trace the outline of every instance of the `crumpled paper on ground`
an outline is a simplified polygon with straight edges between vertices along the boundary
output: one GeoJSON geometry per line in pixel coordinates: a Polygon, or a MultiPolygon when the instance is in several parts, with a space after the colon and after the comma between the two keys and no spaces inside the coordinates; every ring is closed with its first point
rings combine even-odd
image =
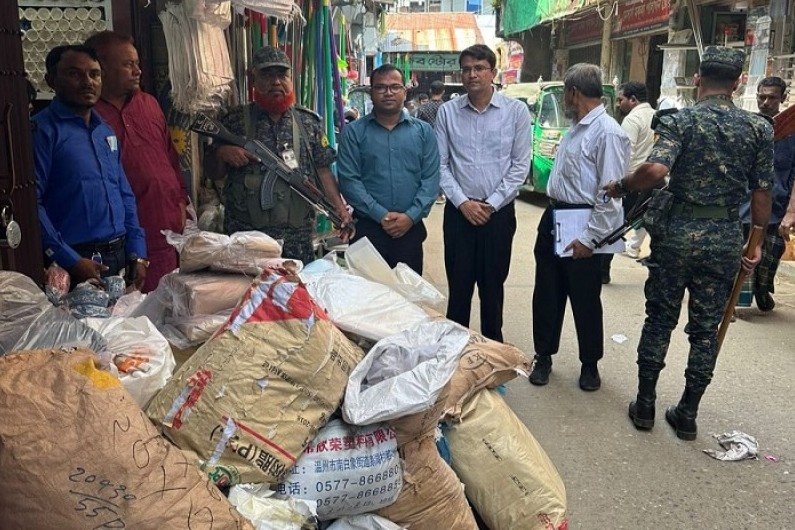
{"type": "Polygon", "coordinates": [[[756,459],[758,452],[758,443],[755,437],[739,431],[733,431],[728,433],[712,435],[725,451],[719,451],[711,449],[704,449],[703,452],[718,460],[727,461],[736,461],[748,459],[756,459]]]}

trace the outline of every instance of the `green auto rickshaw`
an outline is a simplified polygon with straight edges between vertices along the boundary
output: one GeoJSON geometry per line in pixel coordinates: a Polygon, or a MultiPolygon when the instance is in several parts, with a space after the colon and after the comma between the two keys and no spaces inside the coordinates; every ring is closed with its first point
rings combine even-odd
{"type": "MultiPolygon", "coordinates": [[[[562,80],[551,82],[521,83],[508,85],[501,91],[504,95],[524,101],[530,109],[532,124],[532,159],[530,171],[521,190],[546,193],[546,187],[560,141],[571,123],[565,116],[563,99],[564,87],[562,80]]],[[[615,115],[615,88],[611,85],[603,85],[604,90],[603,103],[611,116],[615,115]]]]}

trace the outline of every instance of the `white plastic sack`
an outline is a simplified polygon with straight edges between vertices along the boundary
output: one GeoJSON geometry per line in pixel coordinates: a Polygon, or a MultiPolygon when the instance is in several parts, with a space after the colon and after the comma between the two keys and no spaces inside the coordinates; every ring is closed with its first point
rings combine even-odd
{"type": "Polygon", "coordinates": [[[101,334],[108,342],[107,348],[102,354],[108,353],[117,369],[122,383],[141,408],[144,408],[154,395],[161,389],[172,375],[176,364],[169,343],[146,317],[131,318],[127,317],[112,317],[108,318],[85,318],[83,322],[101,334]]]}
{"type": "Polygon", "coordinates": [[[315,515],[314,504],[288,497],[284,497],[269,489],[267,484],[249,484],[234,485],[230,491],[228,499],[241,515],[253,523],[257,530],[301,530],[305,528],[304,524],[314,519],[315,515]]]}
{"type": "Polygon", "coordinates": [[[326,529],[328,530],[404,530],[404,527],[398,525],[384,518],[374,514],[364,514],[341,518],[337,520],[326,529]]]}
{"type": "Polygon", "coordinates": [[[390,269],[388,264],[366,236],[351,244],[345,252],[346,263],[351,271],[355,274],[390,287],[402,295],[410,302],[418,303],[439,304],[444,302],[445,298],[435,287],[405,263],[398,263],[394,269],[390,269]]]}
{"type": "Polygon", "coordinates": [[[391,336],[378,342],[352,372],[347,386],[342,410],[345,421],[355,425],[368,425],[425,411],[433,406],[442,390],[447,385],[458,365],[459,358],[469,339],[469,334],[465,329],[450,322],[432,322],[428,321],[416,325],[399,334],[391,336]]]}
{"type": "Polygon", "coordinates": [[[363,427],[348,426],[340,420],[333,420],[320,430],[312,442],[306,449],[284,481],[276,488],[280,493],[311,501],[317,504],[317,514],[320,521],[330,520],[346,515],[354,515],[374,511],[394,503],[400,493],[403,483],[402,466],[398,452],[395,432],[387,426],[379,424],[363,427]]]}
{"type": "Polygon", "coordinates": [[[330,272],[325,274],[302,276],[311,295],[327,312],[333,323],[343,330],[376,341],[400,332],[421,322],[429,320],[429,316],[417,306],[409,302],[401,295],[389,287],[351,274],[336,272],[330,272]]]}

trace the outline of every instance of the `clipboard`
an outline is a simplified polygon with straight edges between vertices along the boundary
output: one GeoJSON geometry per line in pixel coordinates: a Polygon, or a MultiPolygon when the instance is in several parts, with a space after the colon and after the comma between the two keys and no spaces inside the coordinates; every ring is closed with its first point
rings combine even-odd
{"type": "MultiPolygon", "coordinates": [[[[572,250],[564,251],[571,241],[578,238],[586,229],[592,213],[592,209],[582,208],[580,209],[567,209],[553,210],[553,220],[555,248],[554,246],[555,255],[561,257],[570,257],[574,254],[572,250]]],[[[610,245],[606,245],[598,249],[594,249],[594,254],[601,254],[622,253],[625,249],[625,242],[621,239],[610,245]]]]}

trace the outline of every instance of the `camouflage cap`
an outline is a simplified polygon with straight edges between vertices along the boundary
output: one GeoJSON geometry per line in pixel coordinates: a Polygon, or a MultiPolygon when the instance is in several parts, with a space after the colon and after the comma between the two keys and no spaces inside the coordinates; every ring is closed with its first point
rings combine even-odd
{"type": "Polygon", "coordinates": [[[704,51],[701,60],[702,63],[718,63],[733,67],[742,70],[744,63],[745,55],[743,51],[739,49],[719,46],[707,46],[704,51]]]}
{"type": "Polygon", "coordinates": [[[291,69],[291,64],[287,55],[281,50],[271,46],[265,46],[256,50],[253,55],[252,67],[255,69],[261,69],[276,66],[291,69]]]}

